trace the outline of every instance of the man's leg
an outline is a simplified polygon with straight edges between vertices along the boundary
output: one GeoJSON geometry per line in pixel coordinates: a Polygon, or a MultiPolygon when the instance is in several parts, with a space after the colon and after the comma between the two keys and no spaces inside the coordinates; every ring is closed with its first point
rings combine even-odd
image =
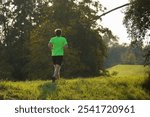
{"type": "Polygon", "coordinates": [[[55,65],[54,66],[54,70],[53,77],[57,79],[61,78],[60,77],[60,72],[61,66],[57,64],[55,65]]]}
{"type": "Polygon", "coordinates": [[[59,79],[60,77],[60,73],[61,65],[63,60],[63,56],[58,56],[57,59],[56,69],[57,73],[56,78],[59,79]]]}
{"type": "Polygon", "coordinates": [[[53,79],[55,80],[60,78],[60,72],[62,60],[63,60],[63,56],[55,56],[57,57],[53,57],[54,64],[54,68],[53,79]]]}
{"type": "Polygon", "coordinates": [[[56,78],[55,79],[56,73],[56,57],[54,56],[52,56],[53,66],[54,68],[52,78],[52,82],[55,82],[56,78]]]}
{"type": "Polygon", "coordinates": [[[54,67],[53,77],[55,77],[57,73],[56,66],[55,64],[54,67]]]}
{"type": "Polygon", "coordinates": [[[59,79],[60,77],[60,73],[61,65],[58,65],[57,63],[56,68],[56,78],[59,79]]]}
{"type": "Polygon", "coordinates": [[[53,76],[52,77],[52,82],[55,82],[56,78],[55,79],[56,69],[56,65],[52,65],[54,66],[53,76]]]}

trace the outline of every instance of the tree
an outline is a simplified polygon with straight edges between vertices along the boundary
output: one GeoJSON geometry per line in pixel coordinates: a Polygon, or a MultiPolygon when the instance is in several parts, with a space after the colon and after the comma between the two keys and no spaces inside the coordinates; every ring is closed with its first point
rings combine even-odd
{"type": "Polygon", "coordinates": [[[107,28],[105,28],[100,31],[104,33],[103,34],[102,38],[106,46],[109,47],[113,46],[118,44],[118,37],[113,35],[113,33],[111,32],[112,31],[107,28]]]}
{"type": "Polygon", "coordinates": [[[116,44],[112,45],[112,46],[108,48],[108,54],[105,60],[104,67],[105,65],[105,68],[111,67],[115,65],[122,64],[123,63],[122,60],[122,54],[124,54],[127,50],[127,48],[125,46],[117,44],[116,44]]]}
{"type": "Polygon", "coordinates": [[[150,50],[150,45],[147,45],[144,49],[145,53],[144,58],[145,56],[145,63],[147,63],[147,65],[150,65],[150,54],[149,56],[150,50]]]}
{"type": "Polygon", "coordinates": [[[131,51],[126,51],[124,54],[123,53],[121,57],[123,65],[124,64],[136,64],[137,61],[136,58],[135,54],[130,50],[131,51]]]}
{"type": "Polygon", "coordinates": [[[104,64],[106,68],[116,65],[121,64],[139,64],[137,65],[142,64],[140,65],[144,64],[144,56],[143,58],[144,53],[144,49],[138,44],[136,47],[132,45],[127,45],[121,44],[123,45],[115,44],[113,45],[110,47],[109,47],[108,51],[108,55],[106,59],[104,64]]]}
{"type": "Polygon", "coordinates": [[[150,5],[150,1],[148,0],[130,0],[130,4],[131,3],[126,9],[125,16],[126,14],[124,21],[125,25],[127,26],[128,32],[130,35],[139,39],[143,39],[146,35],[147,31],[149,30],[150,24],[149,15],[150,17],[150,8],[149,10],[150,5]]]}
{"type": "MultiPolygon", "coordinates": [[[[127,30],[129,34],[132,38],[133,39],[133,43],[136,43],[138,41],[143,41],[145,37],[148,38],[149,38],[149,33],[148,35],[149,31],[148,33],[150,26],[150,1],[148,0],[130,0],[130,4],[131,3],[126,9],[125,15],[126,15],[124,19],[124,24],[126,25],[127,29],[127,30]]],[[[147,58],[148,57],[150,56],[149,49],[146,54],[147,58]]]]}
{"type": "Polygon", "coordinates": [[[3,10],[0,21],[4,28],[4,39],[2,44],[3,52],[0,54],[3,55],[3,67],[8,66],[6,71],[10,71],[9,72],[15,80],[38,79],[48,79],[52,70],[49,65],[53,65],[52,64],[51,58],[48,57],[49,51],[47,45],[50,37],[54,36],[54,29],[59,27],[62,28],[64,36],[68,39],[70,48],[67,52],[62,70],[65,70],[63,76],[67,77],[88,76],[95,76],[99,75],[99,70],[103,68],[103,62],[106,55],[107,47],[109,44],[108,39],[105,43],[103,39],[109,37],[113,37],[111,40],[115,39],[107,28],[103,28],[102,26],[97,24],[97,20],[99,20],[98,12],[104,10],[98,0],[97,1],[85,0],[80,1],[76,0],[58,0],[40,0],[42,1],[34,0],[10,0],[3,5],[3,10]]]}
{"type": "Polygon", "coordinates": [[[7,44],[3,41],[5,41],[5,39],[9,33],[9,29],[12,27],[9,25],[9,21],[11,18],[11,12],[9,8],[7,6],[10,4],[8,3],[4,3],[6,4],[1,4],[0,15],[0,25],[3,26],[2,31],[0,37],[1,35],[0,44],[0,79],[12,79],[12,74],[13,70],[12,66],[8,63],[8,52],[6,55],[7,48],[5,44],[7,44]]]}
{"type": "Polygon", "coordinates": [[[30,36],[30,31],[32,30],[33,26],[33,16],[35,5],[36,4],[35,0],[9,0],[9,1],[3,4],[2,13],[1,17],[4,17],[1,19],[1,23],[4,28],[4,41],[3,39],[4,51],[5,51],[3,55],[6,59],[4,60],[14,69],[11,71],[13,79],[18,80],[25,80],[26,76],[25,70],[25,66],[28,61],[28,49],[26,45],[27,40],[29,40],[30,36]]]}
{"type": "MultiPolygon", "coordinates": [[[[44,61],[44,65],[52,62],[45,57],[49,54],[47,53],[42,53],[47,50],[47,46],[44,45],[49,41],[50,37],[54,36],[54,29],[60,27],[63,31],[63,35],[68,39],[70,48],[67,53],[65,58],[64,63],[62,70],[63,71],[64,70],[65,71],[63,75],[63,76],[67,77],[88,76],[94,76],[99,75],[99,69],[102,69],[104,58],[106,55],[106,47],[103,40],[102,41],[102,37],[100,34],[101,30],[96,22],[99,18],[96,10],[101,10],[101,6],[99,6],[98,2],[93,2],[89,0],[84,0],[80,2],[79,2],[75,0],[65,0],[62,2],[58,0],[52,0],[51,2],[51,6],[47,7],[44,7],[44,11],[45,11],[48,17],[39,26],[41,27],[36,27],[32,34],[33,34],[31,39],[30,42],[31,58],[35,58],[34,62],[32,61],[30,65],[34,66],[38,66],[39,61],[44,61]],[[38,59],[40,54],[46,56],[42,58],[42,60],[38,59]],[[94,8],[92,9],[91,4],[94,8]],[[63,9],[63,13],[62,11],[61,9],[63,9]]],[[[45,70],[44,68],[43,73],[45,71],[46,76],[48,79],[50,70],[52,71],[49,66],[49,71],[45,70]]],[[[36,72],[32,72],[33,74],[36,72]]],[[[40,69],[39,67],[36,68],[40,69]]]]}

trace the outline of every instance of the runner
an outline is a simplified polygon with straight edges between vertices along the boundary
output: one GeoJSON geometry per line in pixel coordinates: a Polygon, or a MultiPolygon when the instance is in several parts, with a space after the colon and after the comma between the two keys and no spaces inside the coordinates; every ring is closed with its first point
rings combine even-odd
{"type": "Polygon", "coordinates": [[[62,33],[61,29],[56,29],[55,32],[56,36],[51,38],[48,44],[48,46],[51,50],[51,54],[54,68],[54,72],[52,78],[52,82],[55,82],[55,80],[60,78],[60,72],[61,66],[63,59],[64,53],[64,49],[68,48],[68,43],[65,37],[62,37],[61,34],[62,33]]]}

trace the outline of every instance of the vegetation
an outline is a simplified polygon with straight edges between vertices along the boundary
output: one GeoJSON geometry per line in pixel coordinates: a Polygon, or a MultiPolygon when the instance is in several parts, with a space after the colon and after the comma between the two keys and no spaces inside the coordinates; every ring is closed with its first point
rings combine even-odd
{"type": "MultiPolygon", "coordinates": [[[[135,43],[139,41],[143,41],[145,38],[149,38],[149,34],[148,34],[149,32],[148,31],[150,27],[150,8],[149,10],[150,5],[150,1],[148,0],[130,0],[131,4],[132,5],[129,5],[126,9],[125,15],[126,15],[124,19],[124,24],[126,25],[128,32],[128,34],[132,37],[133,43],[135,43]]],[[[147,59],[146,60],[146,64],[149,64],[150,50],[150,48],[147,48],[146,55],[145,55],[147,59]]],[[[148,44],[149,46],[149,41],[148,44]]]]}
{"type": "Polygon", "coordinates": [[[108,49],[108,53],[104,63],[104,67],[107,68],[115,65],[122,64],[139,65],[143,65],[144,63],[144,48],[140,45],[138,45],[135,47],[131,45],[122,44],[122,45],[117,44],[113,44],[113,46],[110,46],[108,49]]]}
{"type": "Polygon", "coordinates": [[[150,1],[148,0],[130,0],[131,4],[126,8],[125,16],[126,14],[124,22],[126,24],[128,31],[128,32],[130,35],[131,36],[135,37],[135,39],[145,39],[142,37],[145,37],[148,30],[149,30],[150,24],[149,26],[150,22],[149,18],[150,8],[149,10],[150,5],[150,1]]]}
{"type": "Polygon", "coordinates": [[[107,35],[114,38],[110,30],[105,28],[97,23],[99,18],[97,13],[104,9],[98,0],[97,1],[85,0],[79,2],[78,0],[63,0],[63,2],[60,0],[25,0],[10,0],[3,4],[2,7],[0,17],[0,23],[3,27],[2,39],[0,42],[0,50],[1,48],[0,57],[0,79],[19,80],[48,79],[50,74],[53,70],[51,66],[52,64],[51,58],[49,57],[50,53],[47,46],[49,40],[54,34],[54,29],[59,28],[63,29],[63,34],[68,40],[70,48],[66,54],[62,70],[68,72],[63,72],[63,76],[68,78],[73,77],[81,76],[85,77],[90,76],[99,76],[99,69],[103,69],[103,65],[104,59],[106,55],[107,47],[103,40],[103,34],[107,35]]]}
{"type": "MultiPolygon", "coordinates": [[[[149,38],[150,37],[149,33],[150,23],[150,1],[148,0],[130,0],[131,5],[129,5],[126,9],[124,23],[126,25],[128,32],[128,33],[132,38],[134,44],[141,42],[146,38],[149,38]]],[[[148,42],[148,44],[146,48],[145,49],[145,63],[146,65],[150,65],[150,42],[148,42]]],[[[149,76],[147,81],[145,83],[147,88],[147,85],[149,87],[149,85],[146,84],[150,84],[150,76],[149,76]]],[[[149,73],[150,75],[150,71],[149,69],[149,73]]],[[[150,88],[148,88],[149,90],[150,88]]]]}
{"type": "Polygon", "coordinates": [[[50,81],[36,81],[16,82],[12,82],[8,81],[8,82],[4,81],[0,82],[0,99],[34,99],[32,100],[39,99],[46,99],[50,100],[63,99],[68,99],[66,100],[73,99],[116,99],[120,100],[125,99],[125,100],[150,99],[150,95],[142,86],[145,79],[144,75],[145,75],[144,69],[148,69],[141,65],[119,65],[108,69],[111,75],[115,70],[117,73],[116,75],[109,77],[98,77],[82,79],[82,78],[66,80],[62,79],[56,82],[55,84],[50,81]]]}
{"type": "MultiPolygon", "coordinates": [[[[130,5],[126,8],[124,23],[126,26],[129,34],[132,38],[134,47],[137,43],[136,49],[129,46],[125,46],[117,45],[117,37],[113,36],[112,32],[108,29],[97,23],[100,17],[97,13],[104,11],[104,9],[98,0],[93,1],[91,0],[84,0],[80,1],[76,0],[54,0],[9,0],[8,2],[4,3],[0,9],[0,25],[3,26],[3,31],[1,35],[0,46],[0,99],[150,99],[150,96],[144,88],[149,89],[150,79],[150,72],[148,71],[149,79],[145,79],[144,74],[144,68],[140,66],[117,66],[107,70],[111,71],[105,76],[100,76],[100,70],[106,71],[103,69],[104,61],[108,53],[108,57],[105,64],[107,67],[115,65],[119,63],[124,64],[142,64],[143,60],[142,58],[143,50],[141,42],[147,37],[149,37],[148,32],[150,25],[150,0],[130,0],[130,5]],[[54,29],[59,27],[63,29],[63,34],[68,40],[70,47],[66,54],[62,68],[63,77],[71,80],[61,80],[54,84],[47,80],[48,80],[53,70],[51,58],[49,57],[50,53],[47,46],[50,37],[54,36],[54,29]],[[77,79],[71,79],[74,77],[81,77],[77,79]],[[90,78],[82,79],[89,76],[90,78]]],[[[144,48],[145,54],[145,64],[150,65],[150,46],[148,45],[144,48]]]]}

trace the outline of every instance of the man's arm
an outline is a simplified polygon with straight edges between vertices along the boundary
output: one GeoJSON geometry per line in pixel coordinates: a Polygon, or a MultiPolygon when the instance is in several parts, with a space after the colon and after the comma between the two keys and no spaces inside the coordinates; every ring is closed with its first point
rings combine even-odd
{"type": "Polygon", "coordinates": [[[67,43],[64,47],[65,51],[68,47],[68,44],[67,43]]]}
{"type": "Polygon", "coordinates": [[[67,52],[68,48],[68,44],[64,45],[64,51],[67,52]]]}
{"type": "Polygon", "coordinates": [[[66,51],[68,48],[68,43],[66,38],[65,37],[64,48],[66,51]]]}
{"type": "Polygon", "coordinates": [[[51,49],[52,48],[52,44],[50,43],[48,43],[48,47],[51,49]]]}

